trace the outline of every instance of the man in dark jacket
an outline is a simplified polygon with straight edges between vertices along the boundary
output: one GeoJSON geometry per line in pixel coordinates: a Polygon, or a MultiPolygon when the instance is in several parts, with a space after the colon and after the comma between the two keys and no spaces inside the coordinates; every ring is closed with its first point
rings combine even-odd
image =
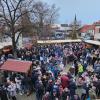
{"type": "Polygon", "coordinates": [[[69,84],[69,88],[70,92],[71,100],[75,100],[74,97],[74,96],[76,93],[75,92],[77,88],[76,84],[73,80],[72,78],[69,84]]]}
{"type": "Polygon", "coordinates": [[[62,94],[62,100],[69,100],[70,98],[70,93],[68,89],[69,88],[65,88],[62,94]]]}
{"type": "Polygon", "coordinates": [[[5,87],[2,86],[4,85],[0,85],[0,100],[8,100],[7,95],[7,90],[6,92],[5,87]]]}
{"type": "Polygon", "coordinates": [[[46,92],[44,96],[43,95],[43,100],[51,100],[51,97],[49,92],[46,92]]]}
{"type": "Polygon", "coordinates": [[[7,91],[1,86],[0,87],[0,100],[8,100],[7,96],[7,92],[6,94],[7,91]]]}
{"type": "Polygon", "coordinates": [[[35,100],[42,100],[44,92],[44,89],[42,81],[37,81],[35,86],[36,88],[36,97],[37,99],[35,100]]]}

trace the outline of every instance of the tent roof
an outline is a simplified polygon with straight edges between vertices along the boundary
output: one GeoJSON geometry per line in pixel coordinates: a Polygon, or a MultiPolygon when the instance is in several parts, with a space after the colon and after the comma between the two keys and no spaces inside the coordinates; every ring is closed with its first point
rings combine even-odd
{"type": "Polygon", "coordinates": [[[2,47],[4,46],[0,45],[0,49],[4,48],[2,47]]]}
{"type": "Polygon", "coordinates": [[[0,68],[0,70],[11,71],[12,72],[16,72],[27,73],[29,70],[32,64],[32,62],[28,61],[24,61],[16,60],[8,59],[0,68]]]}
{"type": "Polygon", "coordinates": [[[0,49],[2,49],[6,46],[12,45],[12,42],[0,42],[0,49]]]}
{"type": "Polygon", "coordinates": [[[37,43],[42,44],[48,43],[46,44],[51,43],[64,43],[77,42],[83,42],[79,39],[72,40],[71,39],[67,40],[38,40],[37,43]]]}
{"type": "Polygon", "coordinates": [[[97,45],[100,46],[100,41],[92,40],[85,40],[84,42],[91,44],[97,45]]]}

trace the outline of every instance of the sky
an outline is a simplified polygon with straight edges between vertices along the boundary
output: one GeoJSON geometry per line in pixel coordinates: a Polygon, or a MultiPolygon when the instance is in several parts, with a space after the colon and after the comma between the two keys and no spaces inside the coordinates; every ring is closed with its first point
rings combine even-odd
{"type": "Polygon", "coordinates": [[[69,23],[73,21],[76,13],[77,19],[77,20],[81,22],[81,24],[91,24],[96,21],[100,20],[100,0],[40,0],[43,1],[51,5],[54,4],[60,9],[59,12],[59,16],[57,24],[58,23],[69,23]]]}

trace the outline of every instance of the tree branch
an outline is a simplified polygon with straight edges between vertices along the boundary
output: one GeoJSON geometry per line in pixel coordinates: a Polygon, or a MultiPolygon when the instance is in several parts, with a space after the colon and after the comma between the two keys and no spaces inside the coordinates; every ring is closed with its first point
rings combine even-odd
{"type": "Polygon", "coordinates": [[[22,30],[21,30],[18,35],[15,41],[16,45],[18,42],[18,40],[22,32],[22,30]]]}
{"type": "Polygon", "coordinates": [[[10,22],[6,17],[6,15],[4,7],[2,3],[1,4],[3,12],[3,16],[2,16],[5,20],[6,24],[10,27],[12,26],[9,24],[10,22]]]}
{"type": "Polygon", "coordinates": [[[30,12],[32,12],[32,10],[24,13],[21,13],[20,16],[19,14],[15,20],[15,24],[17,20],[24,15],[30,12]]]}
{"type": "Polygon", "coordinates": [[[13,20],[15,20],[16,16],[16,12],[19,7],[20,3],[21,5],[22,0],[19,0],[19,1],[15,9],[14,10],[14,16],[13,20]]]}
{"type": "Polygon", "coordinates": [[[7,33],[4,34],[11,38],[11,34],[7,33]]]}
{"type": "Polygon", "coordinates": [[[11,0],[10,1],[11,5],[13,8],[14,10],[15,8],[11,0]]]}
{"type": "Polygon", "coordinates": [[[6,5],[10,16],[11,22],[13,22],[13,19],[11,13],[8,2],[8,0],[5,1],[6,0],[2,0],[5,2],[6,5]]]}

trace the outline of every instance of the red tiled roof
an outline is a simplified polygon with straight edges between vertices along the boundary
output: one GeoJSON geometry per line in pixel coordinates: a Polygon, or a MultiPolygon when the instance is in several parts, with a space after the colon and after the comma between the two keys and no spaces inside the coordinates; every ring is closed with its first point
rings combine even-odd
{"type": "Polygon", "coordinates": [[[15,72],[27,73],[29,71],[32,64],[33,63],[29,61],[25,61],[15,60],[9,59],[1,66],[0,70],[8,71],[15,72]]]}
{"type": "Polygon", "coordinates": [[[87,32],[89,30],[94,30],[95,29],[95,25],[85,25],[81,28],[80,32],[83,33],[87,32]]]}

